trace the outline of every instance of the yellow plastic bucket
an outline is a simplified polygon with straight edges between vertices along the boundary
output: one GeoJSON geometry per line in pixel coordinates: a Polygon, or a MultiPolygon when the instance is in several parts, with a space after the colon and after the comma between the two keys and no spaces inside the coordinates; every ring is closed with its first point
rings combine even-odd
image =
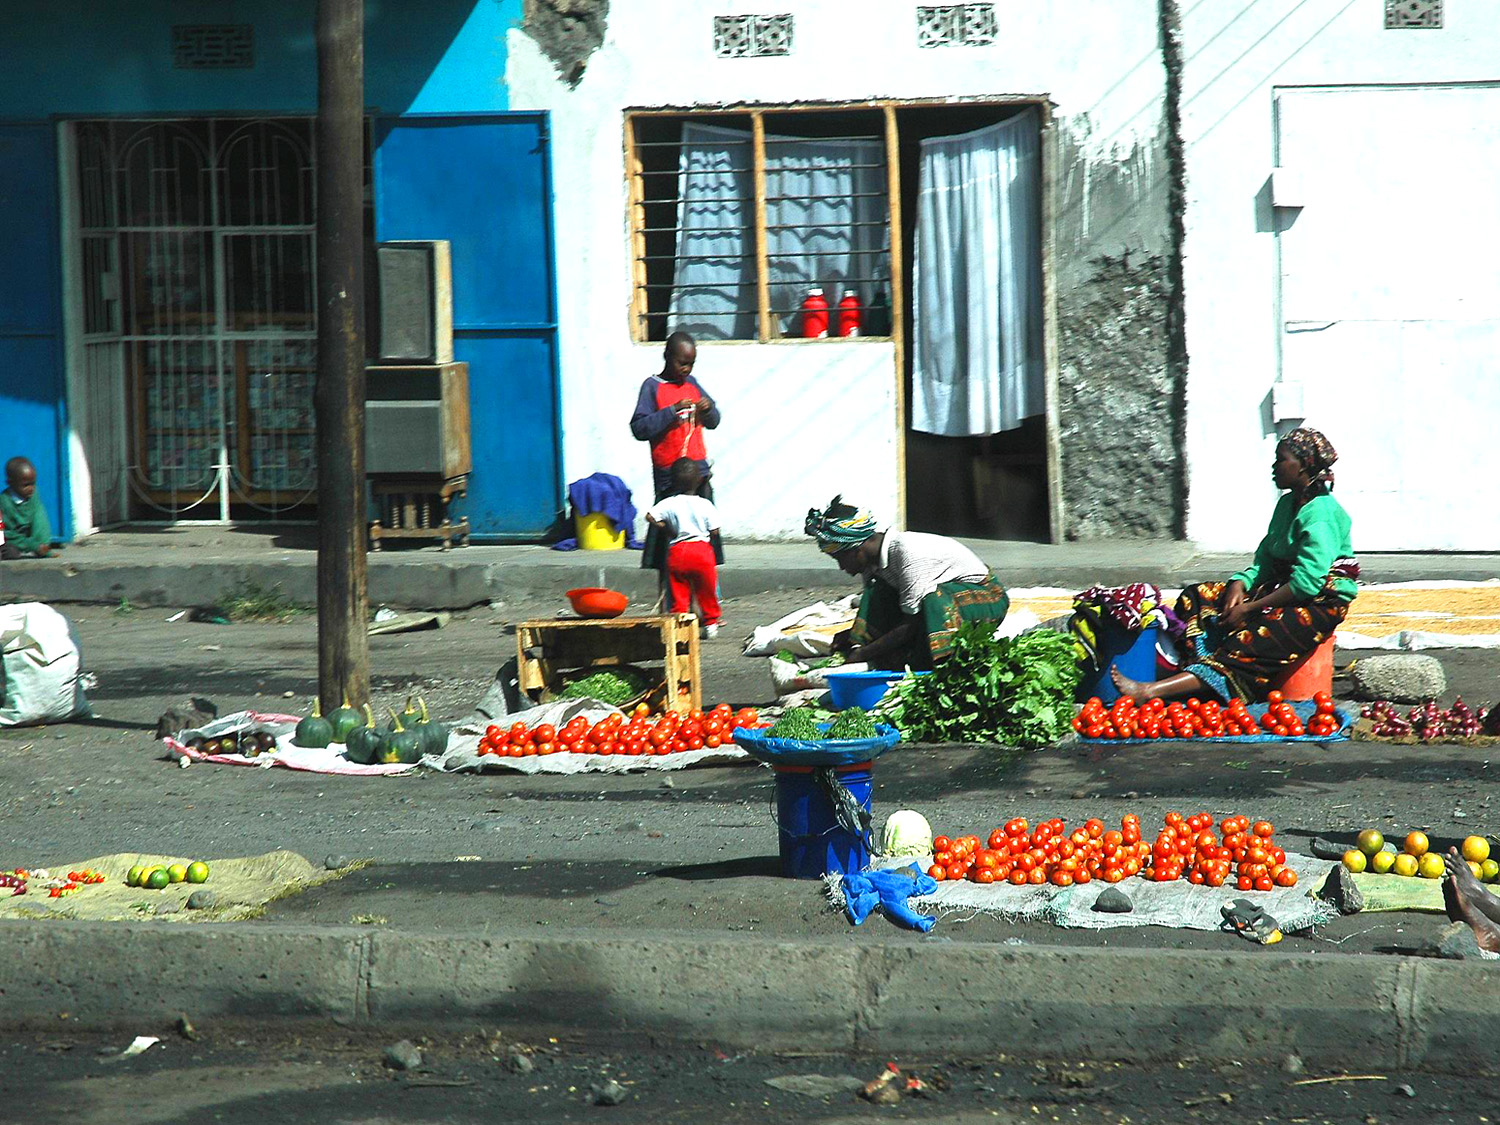
{"type": "Polygon", "coordinates": [[[588,550],[622,550],[625,545],[625,532],[617,529],[613,521],[601,513],[580,514],[575,512],[574,520],[577,540],[581,549],[588,550]]]}

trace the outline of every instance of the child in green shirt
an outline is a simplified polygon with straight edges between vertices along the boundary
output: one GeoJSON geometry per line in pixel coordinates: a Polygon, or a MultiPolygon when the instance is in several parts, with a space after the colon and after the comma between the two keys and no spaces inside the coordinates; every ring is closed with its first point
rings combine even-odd
{"type": "Polygon", "coordinates": [[[14,457],[5,463],[7,488],[0,492],[0,517],[4,526],[4,542],[0,554],[5,559],[24,557],[44,557],[53,549],[51,528],[43,505],[36,493],[36,471],[34,465],[25,457],[14,457]]]}

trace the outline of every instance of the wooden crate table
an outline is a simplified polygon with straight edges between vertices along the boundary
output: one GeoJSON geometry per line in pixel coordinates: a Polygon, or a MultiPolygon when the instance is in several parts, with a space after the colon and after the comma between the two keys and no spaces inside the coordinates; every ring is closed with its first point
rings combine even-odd
{"type": "Polygon", "coordinates": [[[662,709],[683,712],[702,708],[698,621],[692,614],[592,619],[561,618],[520,622],[516,627],[519,691],[530,699],[538,702],[543,693],[560,691],[565,680],[576,679],[594,669],[625,665],[661,667],[666,686],[662,709]]]}
{"type": "Polygon", "coordinates": [[[380,516],[369,528],[371,550],[380,551],[383,538],[439,539],[443,550],[448,550],[455,540],[460,546],[467,545],[469,533],[467,516],[454,523],[449,518],[448,505],[455,497],[466,495],[466,476],[453,478],[372,478],[371,487],[380,516]]]}

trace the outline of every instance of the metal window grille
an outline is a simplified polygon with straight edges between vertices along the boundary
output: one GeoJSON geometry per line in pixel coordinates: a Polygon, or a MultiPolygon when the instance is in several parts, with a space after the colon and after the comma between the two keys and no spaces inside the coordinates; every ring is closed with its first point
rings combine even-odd
{"type": "Polygon", "coordinates": [[[1389,29],[1441,29],[1443,25],[1443,0],[1386,0],[1384,20],[1384,28],[1389,29]]]}
{"type": "Polygon", "coordinates": [[[254,67],[254,32],[251,24],[215,24],[211,25],[174,25],[171,29],[173,64],[176,69],[245,69],[254,67]]]}
{"type": "Polygon", "coordinates": [[[998,23],[995,6],[991,3],[968,3],[917,7],[917,26],[918,46],[924,48],[955,45],[978,46],[993,44],[998,36],[998,23]]]}
{"type": "Polygon", "coordinates": [[[783,56],[791,54],[793,40],[794,18],[790,13],[770,15],[724,15],[713,17],[714,53],[724,58],[783,56]]]}
{"type": "Polygon", "coordinates": [[[858,111],[870,124],[855,134],[844,130],[852,115],[798,112],[793,123],[769,110],[763,115],[758,146],[752,115],[637,116],[628,121],[631,145],[631,230],[634,253],[634,335],[641,340],[658,340],[684,327],[703,340],[767,340],[804,335],[800,306],[809,289],[821,288],[830,307],[830,336],[835,330],[838,304],[847,291],[856,295],[863,335],[888,335],[891,264],[886,140],[879,111],[858,111]],[[694,145],[684,140],[683,129],[689,122],[714,125],[713,159],[695,160],[694,145]]]}
{"type": "Polygon", "coordinates": [[[230,517],[232,506],[273,514],[308,502],[316,488],[313,397],[316,351],[312,122],[304,119],[231,121],[199,120],[83,122],[76,126],[81,297],[87,413],[83,442],[95,488],[95,523],[119,522],[133,513],[230,517]]]}

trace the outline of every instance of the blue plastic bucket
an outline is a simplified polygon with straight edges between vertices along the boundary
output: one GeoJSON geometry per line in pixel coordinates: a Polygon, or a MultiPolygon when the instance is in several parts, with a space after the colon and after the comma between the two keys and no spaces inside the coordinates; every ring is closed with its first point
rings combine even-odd
{"type": "MultiPolygon", "coordinates": [[[[802,766],[775,767],[777,814],[782,874],[791,878],[820,878],[826,874],[860,871],[869,864],[870,854],[864,839],[842,828],[828,799],[813,777],[812,767],[802,766]]],[[[836,769],[837,777],[864,810],[871,809],[871,765],[867,763],[836,769]]]]}
{"type": "MultiPolygon", "coordinates": [[[[892,685],[904,677],[904,671],[886,671],[872,670],[855,672],[829,672],[826,677],[831,705],[840,711],[855,705],[867,710],[873,708],[884,696],[892,685]]],[[[918,675],[930,674],[918,671],[918,675]]]]}
{"type": "Polygon", "coordinates": [[[1094,679],[1081,681],[1076,697],[1080,702],[1097,695],[1106,705],[1112,703],[1120,696],[1110,677],[1110,666],[1117,666],[1123,675],[1139,682],[1154,682],[1157,678],[1157,627],[1153,626],[1142,629],[1133,636],[1107,619],[1101,627],[1097,646],[1100,671],[1094,679]]]}

